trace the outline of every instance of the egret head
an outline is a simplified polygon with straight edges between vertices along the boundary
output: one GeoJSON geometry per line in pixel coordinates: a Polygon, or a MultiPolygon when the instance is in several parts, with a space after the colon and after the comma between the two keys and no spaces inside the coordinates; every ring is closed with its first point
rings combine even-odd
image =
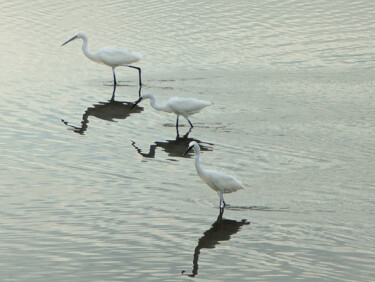
{"type": "Polygon", "coordinates": [[[133,108],[139,103],[143,100],[148,99],[155,99],[155,96],[154,95],[150,93],[145,93],[147,94],[143,94],[142,97],[141,95],[137,101],[135,101],[131,109],[133,108]]]}
{"type": "Polygon", "coordinates": [[[77,34],[67,41],[60,46],[63,46],[72,41],[78,38],[82,38],[82,39],[86,38],[86,35],[82,32],[78,32],[77,34]]]}
{"type": "Polygon", "coordinates": [[[195,141],[193,141],[189,143],[189,146],[185,153],[182,155],[184,156],[195,146],[199,146],[197,142],[195,141]]]}
{"type": "Polygon", "coordinates": [[[78,32],[76,35],[77,38],[83,38],[87,36],[82,32],[78,32]]]}
{"type": "Polygon", "coordinates": [[[130,108],[132,109],[139,103],[142,101],[143,97],[142,95],[141,98],[140,96],[138,100],[134,102],[133,106],[130,108]]]}

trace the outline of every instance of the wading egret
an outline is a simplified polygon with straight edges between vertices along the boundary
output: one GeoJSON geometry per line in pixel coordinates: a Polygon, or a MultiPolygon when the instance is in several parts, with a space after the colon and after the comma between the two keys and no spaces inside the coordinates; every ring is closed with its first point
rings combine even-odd
{"type": "Polygon", "coordinates": [[[199,176],[202,180],[204,182],[211,188],[219,194],[220,200],[220,209],[224,208],[226,204],[223,197],[223,193],[231,193],[249,186],[248,184],[240,181],[231,175],[225,173],[212,170],[203,169],[200,163],[200,147],[196,141],[191,141],[187,150],[184,154],[185,156],[193,147],[196,153],[195,164],[196,170],[199,176]]]}
{"type": "Polygon", "coordinates": [[[177,116],[176,127],[177,131],[178,129],[179,116],[182,115],[190,124],[191,128],[193,128],[193,125],[188,118],[189,116],[199,112],[204,108],[213,104],[212,102],[208,101],[201,100],[193,98],[186,98],[172,97],[164,104],[160,105],[156,103],[156,99],[154,95],[149,93],[143,95],[135,102],[133,107],[145,99],[150,99],[150,104],[154,109],[170,113],[175,113],[177,116]]]}
{"type": "Polygon", "coordinates": [[[114,91],[117,84],[115,72],[115,68],[119,66],[124,66],[132,68],[137,69],[139,73],[139,87],[143,86],[142,85],[141,78],[141,68],[135,66],[129,65],[140,60],[144,58],[142,54],[124,49],[119,48],[115,47],[105,47],[98,50],[94,52],[89,51],[87,47],[88,43],[88,38],[83,32],[79,32],[74,36],[63,44],[60,46],[63,46],[68,43],[76,39],[80,38],[83,40],[82,49],[84,54],[91,60],[100,64],[106,65],[112,68],[113,75],[114,81],[114,91]]]}

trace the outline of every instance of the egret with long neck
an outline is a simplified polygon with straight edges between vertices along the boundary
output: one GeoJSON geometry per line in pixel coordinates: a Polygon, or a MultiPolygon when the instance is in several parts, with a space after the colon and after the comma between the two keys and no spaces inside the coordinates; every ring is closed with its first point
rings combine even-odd
{"type": "Polygon", "coordinates": [[[149,93],[143,95],[134,103],[133,107],[142,101],[146,99],[150,99],[150,104],[155,110],[162,111],[170,113],[174,113],[177,115],[176,128],[178,130],[179,116],[182,115],[189,123],[191,128],[193,128],[193,124],[191,122],[188,117],[194,114],[200,112],[204,108],[208,106],[213,105],[213,103],[209,101],[200,100],[195,98],[187,98],[171,97],[166,103],[161,105],[156,103],[156,99],[154,95],[149,93]]]}
{"type": "Polygon", "coordinates": [[[222,210],[226,205],[223,195],[225,193],[231,193],[249,186],[248,184],[241,181],[237,179],[231,175],[213,170],[204,169],[200,163],[200,147],[196,141],[190,142],[187,151],[183,154],[185,155],[192,149],[194,148],[196,156],[195,159],[195,166],[197,173],[203,182],[207,184],[211,188],[218,193],[220,200],[220,204],[219,206],[222,210]]]}
{"type": "MultiPolygon", "coordinates": [[[[82,50],[86,57],[95,62],[109,66],[112,68],[114,83],[114,89],[112,98],[113,100],[117,84],[115,72],[115,68],[119,66],[124,66],[132,68],[137,69],[139,74],[139,87],[142,88],[141,73],[141,68],[131,65],[131,64],[143,59],[143,55],[139,53],[115,47],[105,47],[98,50],[94,52],[88,51],[88,38],[83,32],[79,32],[74,36],[63,44],[60,46],[63,46],[68,43],[74,40],[79,38],[83,40],[82,50]]],[[[140,91],[139,94],[140,97],[140,91]]]]}

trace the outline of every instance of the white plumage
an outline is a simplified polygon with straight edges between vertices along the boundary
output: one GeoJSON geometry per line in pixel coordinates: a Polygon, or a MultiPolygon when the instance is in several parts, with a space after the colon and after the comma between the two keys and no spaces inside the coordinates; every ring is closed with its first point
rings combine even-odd
{"type": "Polygon", "coordinates": [[[136,62],[144,58],[142,54],[131,51],[115,47],[104,47],[100,49],[92,53],[94,56],[94,61],[112,67],[123,66],[127,66],[132,63],[136,62]]]}
{"type": "Polygon", "coordinates": [[[60,46],[63,46],[68,43],[80,37],[83,41],[82,48],[84,54],[90,59],[100,64],[103,64],[111,67],[113,72],[114,82],[114,86],[117,85],[115,72],[115,68],[119,66],[125,66],[137,69],[139,73],[139,85],[141,88],[141,69],[138,67],[130,65],[144,58],[142,54],[124,49],[119,48],[115,47],[105,47],[98,50],[94,52],[89,51],[87,47],[88,43],[88,38],[84,33],[80,32],[74,36],[63,44],[60,46]]]}
{"type": "Polygon", "coordinates": [[[195,163],[196,170],[199,176],[202,180],[204,182],[211,188],[219,194],[220,200],[220,208],[222,208],[226,205],[223,197],[223,193],[231,193],[239,190],[249,186],[249,185],[237,179],[231,175],[225,173],[212,170],[205,169],[201,167],[200,160],[200,148],[197,142],[191,141],[185,155],[190,149],[194,148],[196,154],[195,163]]]}
{"type": "Polygon", "coordinates": [[[189,123],[192,128],[193,126],[188,117],[199,112],[204,108],[208,106],[213,105],[213,103],[209,101],[200,100],[195,98],[186,98],[172,97],[164,104],[160,105],[156,103],[156,99],[154,95],[150,93],[148,93],[141,96],[133,105],[136,105],[140,102],[145,99],[150,99],[150,103],[153,108],[157,110],[166,112],[171,113],[175,113],[177,116],[176,127],[178,128],[179,115],[182,115],[189,123]]]}

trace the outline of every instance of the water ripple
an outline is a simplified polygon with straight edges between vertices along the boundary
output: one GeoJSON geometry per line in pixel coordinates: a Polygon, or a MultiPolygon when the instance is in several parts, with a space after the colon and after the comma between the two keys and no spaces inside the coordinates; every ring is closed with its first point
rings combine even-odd
{"type": "MultiPolygon", "coordinates": [[[[303,279],[330,280],[369,280],[373,279],[374,189],[373,169],[374,141],[374,47],[375,13],[372,1],[337,1],[303,2],[294,0],[257,2],[237,1],[78,1],[25,1],[0,2],[0,24],[2,63],[0,117],[1,184],[0,211],[0,278],[12,280],[150,280],[177,281],[181,276],[181,270],[196,269],[194,259],[200,250],[199,278],[205,280],[243,280],[251,278],[258,281],[303,279]],[[111,70],[87,60],[78,42],[59,47],[78,31],[85,31],[90,38],[89,49],[113,45],[141,52],[147,57],[141,64],[145,78],[144,91],[155,92],[165,102],[169,96],[196,97],[215,101],[215,106],[193,117],[194,128],[181,127],[177,137],[172,117],[154,110],[147,104],[131,113],[130,105],[122,102],[105,102],[112,96],[111,70]],[[217,224],[217,195],[202,183],[195,172],[193,155],[181,156],[192,139],[202,144],[202,165],[208,168],[223,169],[250,183],[250,188],[227,196],[228,206],[223,225],[217,224]],[[237,230],[242,218],[247,218],[252,224],[237,230]],[[227,233],[215,233],[215,226],[230,227],[227,233]]],[[[117,88],[116,99],[134,101],[138,95],[135,74],[120,67],[117,74],[124,85],[117,88]]]]}

